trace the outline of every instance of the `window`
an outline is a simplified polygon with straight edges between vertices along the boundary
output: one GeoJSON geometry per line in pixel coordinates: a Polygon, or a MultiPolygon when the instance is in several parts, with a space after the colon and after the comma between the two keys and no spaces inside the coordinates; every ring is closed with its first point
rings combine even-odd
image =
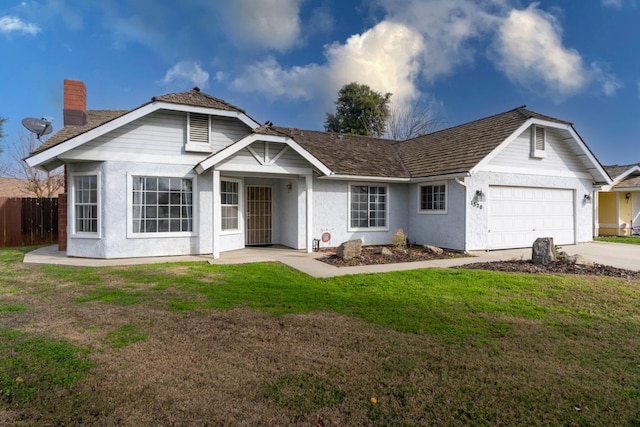
{"type": "Polygon", "coordinates": [[[387,226],[387,216],[386,212],[387,202],[387,186],[350,185],[350,228],[383,228],[387,226]]]}
{"type": "Polygon", "coordinates": [[[82,175],[73,177],[73,205],[74,203],[73,212],[74,217],[73,222],[73,228],[74,234],[98,234],[98,224],[99,220],[98,207],[98,175],[82,175]]]}
{"type": "Polygon", "coordinates": [[[221,215],[222,231],[239,230],[239,182],[226,180],[221,180],[220,194],[221,198],[221,215]]]}
{"type": "Polygon", "coordinates": [[[132,229],[133,233],[176,233],[193,232],[193,180],[188,178],[158,177],[132,176],[132,229]]]}
{"type": "Polygon", "coordinates": [[[541,158],[545,157],[546,147],[546,129],[547,128],[535,125],[531,125],[531,157],[541,158]]]}
{"type": "Polygon", "coordinates": [[[442,183],[443,184],[436,184],[420,186],[420,192],[419,209],[421,212],[446,213],[446,184],[442,183]]]}

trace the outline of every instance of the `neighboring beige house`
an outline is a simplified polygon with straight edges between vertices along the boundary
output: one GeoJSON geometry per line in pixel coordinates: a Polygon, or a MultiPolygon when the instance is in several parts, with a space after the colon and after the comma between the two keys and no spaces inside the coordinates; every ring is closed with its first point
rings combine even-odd
{"type": "Polygon", "coordinates": [[[640,165],[635,163],[630,165],[621,165],[603,166],[613,181],[611,185],[605,186],[597,194],[596,234],[603,236],[628,236],[634,234],[640,234],[640,165]]]}

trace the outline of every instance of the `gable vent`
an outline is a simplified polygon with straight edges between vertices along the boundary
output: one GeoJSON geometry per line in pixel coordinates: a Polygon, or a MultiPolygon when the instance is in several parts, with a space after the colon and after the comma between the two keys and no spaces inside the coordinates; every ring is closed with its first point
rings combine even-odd
{"type": "Polygon", "coordinates": [[[546,157],[546,128],[541,126],[532,125],[530,129],[531,137],[531,157],[536,158],[542,158],[546,157]]]}
{"type": "Polygon", "coordinates": [[[535,128],[534,126],[535,136],[535,149],[538,150],[544,151],[545,149],[545,128],[537,126],[535,128]]]}
{"type": "Polygon", "coordinates": [[[189,142],[194,143],[198,143],[209,144],[209,116],[205,114],[193,113],[189,113],[189,142]]]}

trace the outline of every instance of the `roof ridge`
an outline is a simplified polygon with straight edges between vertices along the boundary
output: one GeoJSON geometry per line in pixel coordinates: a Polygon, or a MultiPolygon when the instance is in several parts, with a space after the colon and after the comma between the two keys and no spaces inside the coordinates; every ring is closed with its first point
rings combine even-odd
{"type": "Polygon", "coordinates": [[[526,110],[526,105],[522,105],[513,109],[480,118],[453,126],[422,135],[411,138],[405,140],[397,141],[398,143],[402,143],[412,141],[419,138],[423,138],[426,136],[438,134],[443,132],[452,130],[463,126],[467,126],[478,122],[493,118],[510,113],[514,112],[518,112],[523,115],[527,119],[531,117],[531,116],[525,114],[522,110],[531,112],[528,110],[526,110]]]}
{"type": "Polygon", "coordinates": [[[399,141],[388,138],[378,137],[371,135],[363,135],[344,133],[335,132],[323,130],[319,130],[305,129],[293,127],[272,126],[272,130],[277,128],[295,131],[310,132],[314,132],[326,134],[332,134],[338,136],[344,136],[358,138],[365,138],[377,140],[390,143],[394,143],[399,141]]]}

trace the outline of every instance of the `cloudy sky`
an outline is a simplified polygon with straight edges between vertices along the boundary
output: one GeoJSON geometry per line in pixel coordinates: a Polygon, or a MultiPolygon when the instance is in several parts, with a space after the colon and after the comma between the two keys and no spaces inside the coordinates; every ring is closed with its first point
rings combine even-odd
{"type": "Polygon", "coordinates": [[[51,117],[56,130],[62,125],[62,82],[65,77],[84,81],[87,87],[89,109],[130,109],[160,94],[189,90],[194,86],[245,109],[256,121],[310,129],[322,129],[325,113],[333,111],[337,91],[343,85],[356,80],[382,93],[390,92],[395,106],[427,105],[445,128],[525,105],[532,110],[573,122],[578,132],[603,164],[640,163],[640,0],[525,1],[521,0],[230,0],[113,0],[98,2],[82,0],[3,0],[0,4],[0,116],[8,119],[5,144],[23,132],[20,122],[23,117],[51,117]]]}

